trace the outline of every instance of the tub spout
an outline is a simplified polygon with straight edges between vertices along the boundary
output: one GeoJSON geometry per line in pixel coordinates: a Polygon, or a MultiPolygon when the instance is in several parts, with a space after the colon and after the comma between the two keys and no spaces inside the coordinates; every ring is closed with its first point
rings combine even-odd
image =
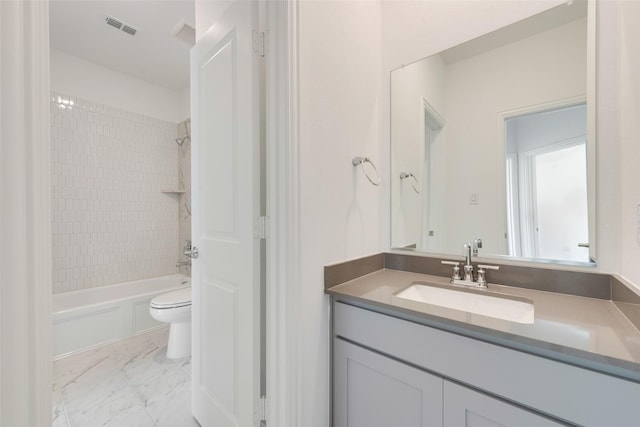
{"type": "Polygon", "coordinates": [[[191,260],[187,260],[189,261],[178,261],[176,264],[176,268],[178,268],[182,266],[191,266],[191,260]]]}

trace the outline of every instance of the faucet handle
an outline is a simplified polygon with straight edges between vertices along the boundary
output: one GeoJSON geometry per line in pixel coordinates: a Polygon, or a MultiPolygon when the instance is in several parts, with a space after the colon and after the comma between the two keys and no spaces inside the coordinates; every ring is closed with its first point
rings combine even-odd
{"type": "Polygon", "coordinates": [[[486,269],[495,270],[499,270],[499,266],[487,265],[478,264],[478,274],[477,281],[479,286],[487,287],[486,286],[487,283],[485,274],[486,273],[486,269]]]}
{"type": "Polygon", "coordinates": [[[183,255],[193,259],[198,258],[199,252],[198,253],[198,248],[196,246],[192,246],[192,242],[190,240],[186,241],[186,244],[183,250],[183,255]]]}
{"type": "Polygon", "coordinates": [[[459,280],[461,279],[460,272],[460,268],[459,266],[460,262],[441,260],[441,264],[450,265],[454,266],[453,267],[452,276],[452,280],[459,280]]]}

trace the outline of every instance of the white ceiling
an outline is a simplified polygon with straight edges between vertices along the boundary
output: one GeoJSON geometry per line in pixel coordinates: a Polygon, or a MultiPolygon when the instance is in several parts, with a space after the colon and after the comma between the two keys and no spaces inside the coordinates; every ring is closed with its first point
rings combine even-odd
{"type": "Polygon", "coordinates": [[[50,47],[151,83],[173,90],[182,90],[189,85],[189,58],[190,44],[169,34],[182,22],[195,28],[195,11],[194,0],[52,0],[50,4],[50,47]],[[108,15],[137,30],[136,34],[132,36],[104,23],[108,15]]]}

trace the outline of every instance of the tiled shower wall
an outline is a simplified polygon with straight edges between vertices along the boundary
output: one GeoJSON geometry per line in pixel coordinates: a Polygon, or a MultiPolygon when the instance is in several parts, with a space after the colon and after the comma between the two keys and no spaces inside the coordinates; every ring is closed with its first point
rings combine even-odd
{"type": "Polygon", "coordinates": [[[51,112],[53,238],[53,292],[58,293],[176,273],[176,243],[179,239],[179,195],[161,191],[178,189],[178,150],[175,141],[178,128],[176,124],[155,119],[56,93],[52,95],[51,112]]]}

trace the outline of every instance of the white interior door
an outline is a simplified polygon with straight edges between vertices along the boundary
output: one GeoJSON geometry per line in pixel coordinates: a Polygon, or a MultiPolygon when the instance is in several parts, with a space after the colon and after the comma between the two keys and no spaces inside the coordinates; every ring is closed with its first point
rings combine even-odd
{"type": "Polygon", "coordinates": [[[257,10],[255,1],[235,1],[196,45],[191,52],[192,110],[192,222],[192,240],[200,255],[193,261],[193,312],[192,405],[193,415],[203,427],[254,426],[254,412],[259,396],[260,318],[259,314],[260,244],[253,236],[253,223],[259,212],[259,141],[258,56],[253,51],[253,30],[257,21],[257,10]]]}

